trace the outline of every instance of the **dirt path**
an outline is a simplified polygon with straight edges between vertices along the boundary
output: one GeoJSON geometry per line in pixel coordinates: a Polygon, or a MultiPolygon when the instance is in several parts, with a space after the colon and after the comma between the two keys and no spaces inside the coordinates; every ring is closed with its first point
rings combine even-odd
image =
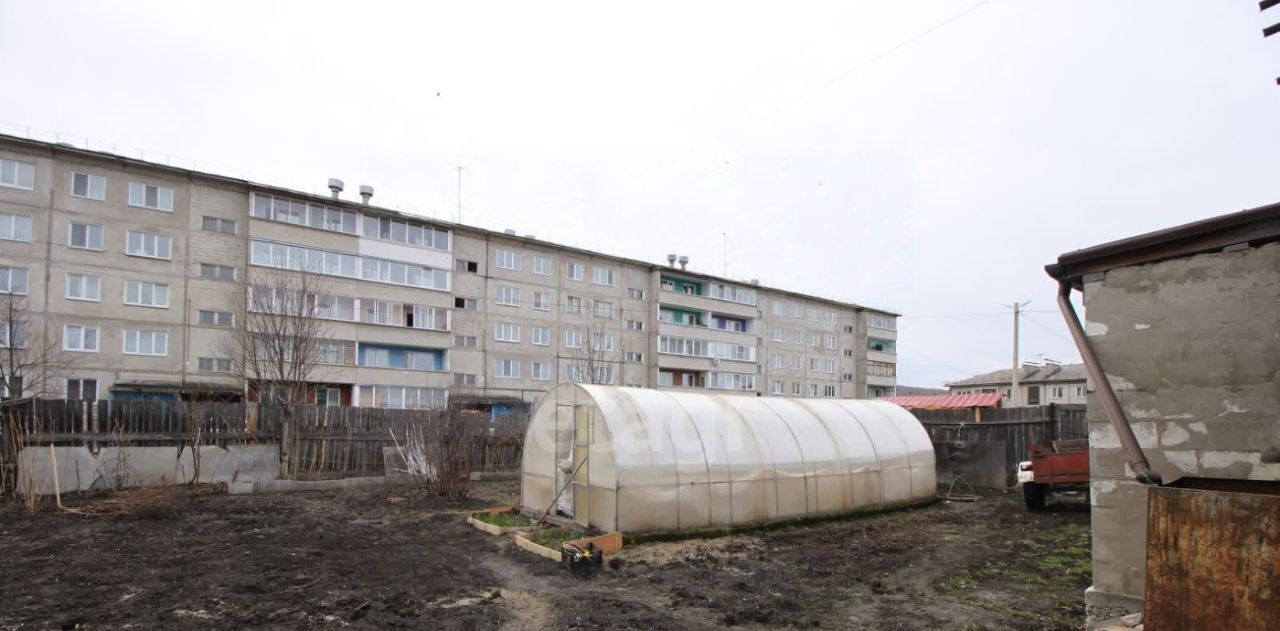
{"type": "Polygon", "coordinates": [[[511,487],[485,487],[480,500],[455,505],[394,489],[253,496],[207,495],[182,499],[165,511],[143,511],[131,517],[91,517],[54,513],[29,514],[0,506],[0,629],[89,628],[206,628],[215,624],[233,628],[655,629],[784,628],[949,629],[1069,629],[1083,622],[1082,592],[1088,583],[1088,507],[1067,507],[1031,516],[1010,496],[987,496],[977,503],[937,505],[928,508],[720,538],[639,545],[625,549],[597,577],[576,579],[552,563],[517,549],[508,539],[487,536],[464,524],[465,510],[509,498],[511,487]]]}

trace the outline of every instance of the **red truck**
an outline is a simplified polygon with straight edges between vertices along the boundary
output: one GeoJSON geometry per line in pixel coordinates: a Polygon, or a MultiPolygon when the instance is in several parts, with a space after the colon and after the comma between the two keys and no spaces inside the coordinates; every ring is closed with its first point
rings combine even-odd
{"type": "Polygon", "coordinates": [[[1030,449],[1030,460],[1019,463],[1017,478],[1022,487],[1027,510],[1039,510],[1045,508],[1047,496],[1054,491],[1087,489],[1089,481],[1089,444],[1087,439],[1059,440],[1032,445],[1030,449]]]}

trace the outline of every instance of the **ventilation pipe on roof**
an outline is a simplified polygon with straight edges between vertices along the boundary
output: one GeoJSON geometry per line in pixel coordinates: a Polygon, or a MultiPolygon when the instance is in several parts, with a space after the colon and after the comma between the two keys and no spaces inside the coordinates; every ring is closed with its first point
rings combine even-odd
{"type": "Polygon", "coordinates": [[[333,178],[328,179],[328,187],[330,190],[332,199],[339,200],[339,195],[344,189],[344,183],[341,179],[333,178]]]}
{"type": "Polygon", "coordinates": [[[679,256],[678,261],[680,265],[682,270],[686,269],[689,261],[689,256],[679,256]]]}
{"type": "Polygon", "coordinates": [[[370,200],[374,193],[374,187],[367,185],[361,185],[359,188],[359,193],[362,199],[362,204],[369,205],[370,200]]]}
{"type": "Polygon", "coordinates": [[[678,256],[675,254],[668,254],[667,257],[668,267],[674,267],[676,263],[678,256]]]}
{"type": "Polygon", "coordinates": [[[1152,486],[1160,486],[1162,482],[1160,474],[1151,468],[1136,438],[1111,385],[1099,361],[1070,300],[1071,284],[1063,279],[1059,286],[1058,304],[1086,367],[1089,378],[1092,380],[1101,399],[1109,420],[1115,430],[1127,457],[1127,462],[1136,474],[1137,481],[1152,486]]]}

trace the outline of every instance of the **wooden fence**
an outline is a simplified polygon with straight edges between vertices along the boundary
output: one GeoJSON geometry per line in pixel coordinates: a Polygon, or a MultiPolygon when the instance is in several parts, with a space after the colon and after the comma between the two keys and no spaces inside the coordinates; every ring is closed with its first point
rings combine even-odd
{"type": "Polygon", "coordinates": [[[25,445],[85,446],[95,452],[103,446],[130,446],[275,444],[281,447],[281,475],[305,480],[386,475],[385,450],[394,450],[397,441],[404,446],[410,427],[439,421],[446,414],[472,414],[474,426],[471,451],[471,469],[479,472],[518,469],[527,415],[507,415],[492,421],[485,415],[449,410],[406,410],[313,406],[278,406],[249,403],[150,401],[81,401],[29,399],[0,403],[0,486],[15,481],[17,454],[25,445]]]}
{"type": "Polygon", "coordinates": [[[1016,483],[1016,465],[1028,459],[1030,446],[1039,442],[1088,437],[1085,405],[1050,405],[1030,408],[1013,408],[983,411],[982,423],[973,423],[971,412],[966,410],[914,410],[913,414],[922,422],[934,445],[938,466],[938,482],[948,484],[957,476],[963,474],[970,484],[999,488],[1009,487],[1016,483]]]}

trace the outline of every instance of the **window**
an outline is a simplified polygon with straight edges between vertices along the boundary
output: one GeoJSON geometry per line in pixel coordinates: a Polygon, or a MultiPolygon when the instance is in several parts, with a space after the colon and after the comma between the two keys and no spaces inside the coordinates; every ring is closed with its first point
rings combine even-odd
{"type": "Polygon", "coordinates": [[[583,367],[577,364],[564,364],[564,377],[566,381],[573,382],[580,382],[584,381],[583,376],[583,367]]]}
{"type": "Polygon", "coordinates": [[[76,197],[104,201],[106,194],[105,190],[106,186],[106,179],[104,176],[79,172],[73,172],[72,179],[71,196],[76,197]]]}
{"type": "Polygon", "coordinates": [[[1040,386],[1027,386],[1027,404],[1031,406],[1041,405],[1041,390],[1040,386]]]}
{"type": "MultiPolygon", "coordinates": [[[[422,224],[413,223],[387,217],[379,217],[363,215],[363,236],[413,246],[448,251],[450,247],[449,240],[450,235],[449,231],[422,224]]],[[[321,206],[310,205],[312,209],[310,226],[315,227],[324,227],[331,230],[336,228],[326,227],[316,220],[316,209],[325,209],[321,206]]],[[[325,219],[336,209],[328,208],[325,219]]],[[[281,201],[277,199],[277,204],[281,201]]]]}
{"type": "Polygon", "coordinates": [[[809,337],[809,342],[810,346],[815,347],[820,346],[820,334],[815,332],[810,332],[809,337]]]}
{"type": "Polygon", "coordinates": [[[755,290],[712,282],[709,286],[709,295],[713,298],[749,305],[756,305],[757,299],[755,290]]]}
{"type": "Polygon", "coordinates": [[[97,225],[71,222],[69,226],[68,246],[74,248],[101,251],[103,247],[103,238],[104,232],[102,226],[97,225]]]}
{"type": "Polygon", "coordinates": [[[495,340],[505,342],[520,342],[520,325],[508,322],[495,322],[494,329],[495,340]]]}
{"type": "Polygon", "coordinates": [[[0,294],[6,294],[25,295],[28,291],[28,271],[26,268],[8,267],[0,266],[0,294]]]}
{"type": "Polygon", "coordinates": [[[867,323],[868,327],[877,328],[887,330],[896,330],[896,325],[895,320],[892,316],[876,315],[867,315],[867,323]]]}
{"type": "Polygon", "coordinates": [[[774,380],[771,384],[771,394],[779,395],[784,394],[784,382],[780,380],[774,380]]]}
{"type": "Polygon", "coordinates": [[[783,355],[778,353],[771,354],[771,365],[776,368],[781,368],[785,367],[785,359],[783,355]]]}
{"type": "Polygon", "coordinates": [[[534,256],[534,274],[549,276],[552,272],[551,260],[548,258],[540,256],[534,256]]]}
{"type": "Polygon", "coordinates": [[[475,310],[477,307],[477,303],[475,299],[458,297],[455,296],[454,303],[455,308],[465,310],[475,310]]]}
{"type": "Polygon", "coordinates": [[[550,377],[550,367],[548,363],[544,362],[534,361],[531,365],[531,375],[534,380],[548,381],[550,377]]]}
{"type": "Polygon", "coordinates": [[[791,367],[792,369],[799,370],[802,368],[802,357],[799,355],[792,356],[791,367]]]}
{"type": "Polygon", "coordinates": [[[708,346],[706,341],[677,337],[659,336],[658,352],[664,354],[669,354],[699,357],[708,357],[708,346]]]}
{"type": "Polygon", "coordinates": [[[27,324],[24,322],[16,322],[0,321],[0,348],[27,348],[27,324]]]}
{"type": "Polygon", "coordinates": [[[631,331],[644,331],[644,324],[642,321],[634,320],[627,320],[626,325],[627,329],[631,331]]]}
{"type": "Polygon", "coordinates": [[[499,305],[519,307],[521,302],[520,289],[515,287],[501,286],[496,287],[496,301],[499,305]]]}
{"type": "Polygon", "coordinates": [[[802,384],[799,382],[791,382],[790,389],[792,395],[797,396],[801,395],[802,389],[802,384]]]}
{"type": "Polygon", "coordinates": [[[32,222],[31,217],[24,215],[9,213],[0,213],[0,239],[28,242],[31,242],[32,226],[32,222]]]}
{"type": "Polygon", "coordinates": [[[462,259],[455,259],[455,271],[461,272],[474,273],[478,272],[478,262],[462,259]]]}
{"type": "Polygon", "coordinates": [[[173,189],[169,187],[154,185],[130,181],[129,186],[129,206],[138,207],[169,212],[173,212],[173,189]]]}
{"type": "Polygon", "coordinates": [[[873,361],[867,361],[866,366],[867,374],[874,376],[896,376],[896,365],[892,363],[873,361]]]}
{"type": "Polygon", "coordinates": [[[520,374],[520,362],[516,360],[504,359],[494,359],[494,376],[497,378],[519,378],[520,374]]]}
{"type": "Polygon", "coordinates": [[[1052,386],[1050,389],[1050,398],[1055,399],[1060,399],[1064,397],[1065,389],[1063,386],[1052,386]]]}
{"type": "Polygon", "coordinates": [[[391,366],[390,349],[384,348],[361,348],[363,349],[361,366],[386,368],[391,366]]]}
{"type": "Polygon", "coordinates": [[[748,345],[720,342],[708,342],[707,347],[708,355],[712,357],[727,360],[744,361],[748,361],[752,362],[756,361],[756,347],[748,345]]]}
{"type": "Polygon", "coordinates": [[[496,257],[496,265],[498,268],[516,271],[520,271],[522,264],[522,255],[516,252],[509,250],[498,250],[496,257]]]}
{"type": "Polygon", "coordinates": [[[475,348],[478,344],[478,338],[475,336],[454,336],[454,346],[461,348],[475,348]]]}
{"type": "Polygon", "coordinates": [[[476,374],[456,373],[453,376],[453,381],[454,385],[460,385],[464,386],[471,385],[471,386],[476,385],[476,374]]]}
{"type": "Polygon", "coordinates": [[[823,385],[823,396],[828,397],[837,397],[837,387],[833,385],[823,385]]]}
{"type": "Polygon", "coordinates": [[[129,305],[159,308],[169,308],[169,289],[167,284],[141,281],[125,281],[124,304],[129,305]]]}
{"type": "Polygon", "coordinates": [[[595,332],[591,334],[592,350],[599,351],[614,351],[615,338],[612,334],[595,332]]]}
{"type": "Polygon", "coordinates": [[[834,335],[823,335],[823,344],[824,348],[829,349],[836,349],[836,341],[834,335]]]}
{"type": "Polygon", "coordinates": [[[896,353],[896,346],[895,341],[872,337],[867,337],[867,346],[868,350],[891,353],[896,353]]]}
{"type": "Polygon", "coordinates": [[[126,251],[129,255],[169,260],[171,259],[171,238],[167,236],[148,233],[129,231],[127,235],[126,251]]]}
{"type": "Polygon", "coordinates": [[[536,326],[532,328],[532,343],[535,345],[541,345],[546,346],[550,344],[550,329],[546,327],[540,327],[536,326]]]}
{"type": "Polygon", "coordinates": [[[550,311],[550,300],[548,292],[535,291],[533,295],[533,307],[535,310],[546,311],[550,311]]]}
{"type": "Polygon", "coordinates": [[[637,352],[626,352],[625,357],[626,361],[632,363],[644,363],[644,357],[643,353],[637,352]]]}
{"type": "Polygon", "coordinates": [[[645,292],[643,289],[633,288],[628,288],[628,298],[638,300],[645,300],[645,292]]]}
{"type": "Polygon", "coordinates": [[[853,374],[851,373],[845,373],[843,374],[842,375],[842,381],[849,382],[853,381],[853,374]]]}
{"type": "Polygon", "coordinates": [[[809,358],[809,371],[814,372],[820,372],[819,365],[820,360],[817,358],[809,358]]]}
{"type": "Polygon", "coordinates": [[[202,216],[202,230],[209,231],[220,232],[234,235],[236,232],[236,221],[232,220],[209,216],[202,216]]]}
{"type": "Polygon", "coordinates": [[[123,352],[126,354],[156,356],[167,356],[167,350],[168,334],[160,331],[136,330],[124,330],[124,337],[123,352]]]}
{"type": "Polygon", "coordinates": [[[819,396],[819,385],[815,383],[809,383],[809,396],[814,397],[819,396]]]}
{"type": "Polygon", "coordinates": [[[578,330],[565,330],[565,346],[568,348],[582,348],[582,333],[578,330]]]}
{"type": "Polygon", "coordinates": [[[341,405],[341,389],[334,387],[317,387],[315,390],[315,401],[316,405],[326,407],[336,407],[341,405]]]}
{"type": "Polygon", "coordinates": [[[791,337],[791,343],[799,345],[803,345],[803,331],[799,330],[793,330],[791,337]]]}
{"type": "Polygon", "coordinates": [[[593,282],[599,285],[610,286],[614,286],[614,271],[612,268],[604,267],[593,267],[593,282]]]}
{"type": "Polygon", "coordinates": [[[579,281],[583,280],[583,266],[581,263],[573,262],[568,262],[566,266],[566,277],[570,280],[579,281]]]}
{"type": "Polygon", "coordinates": [[[97,401],[97,383],[96,379],[73,378],[66,379],[66,397],[68,400],[91,401],[97,401]]]}
{"type": "Polygon", "coordinates": [[[1086,396],[1086,387],[1084,386],[1078,385],[1074,387],[1074,396],[1077,398],[1082,398],[1086,396]]]}
{"type": "Polygon", "coordinates": [[[358,387],[359,405],[365,407],[394,408],[399,409],[440,409],[447,406],[448,392],[447,388],[436,388],[400,386],[362,385],[358,387]]]}
{"type": "Polygon", "coordinates": [[[781,342],[785,340],[784,330],[780,328],[773,328],[772,331],[771,340],[781,342]]]}
{"type": "Polygon", "coordinates": [[[611,319],[613,314],[612,303],[607,301],[595,300],[593,303],[593,318],[611,319]]]}
{"type": "Polygon", "coordinates": [[[430,307],[422,305],[404,305],[405,311],[405,325],[413,328],[446,331],[451,330],[451,314],[448,309],[439,307],[430,307]]]}
{"type": "Polygon", "coordinates": [[[826,373],[831,374],[835,374],[837,371],[837,362],[834,360],[828,359],[824,361],[824,368],[826,373]]]}
{"type": "Polygon", "coordinates": [[[235,280],[235,268],[231,266],[227,266],[205,263],[200,263],[200,277],[206,279],[233,281],[235,280]]]}
{"type": "Polygon", "coordinates": [[[754,380],[756,375],[733,373],[708,372],[707,387],[714,389],[743,390],[755,390],[754,380]]]}
{"type": "Polygon", "coordinates": [[[18,188],[28,190],[34,190],[35,164],[8,159],[0,159],[0,186],[18,188]]]}
{"type": "Polygon", "coordinates": [[[197,320],[200,325],[224,327],[232,326],[233,322],[233,317],[231,312],[208,310],[198,310],[198,316],[197,320]]]}
{"type": "Polygon", "coordinates": [[[581,314],[583,303],[583,299],[579,297],[567,296],[565,300],[565,304],[564,308],[566,313],[573,314],[581,314]]]}
{"type": "Polygon", "coordinates": [[[230,359],[224,358],[200,357],[197,361],[197,371],[202,372],[229,373],[232,368],[232,363],[230,359]]]}
{"type": "Polygon", "coordinates": [[[66,287],[65,298],[73,300],[79,300],[96,302],[100,301],[101,278],[97,276],[73,273],[66,273],[66,287]]]}
{"type": "MultiPolygon", "coordinates": [[[[254,218],[270,220],[355,235],[359,233],[358,226],[359,213],[352,211],[257,193],[252,196],[252,214],[254,218]]],[[[364,235],[373,238],[378,238],[378,223],[376,218],[365,218],[374,220],[374,233],[364,235]]]]}
{"type": "Polygon", "coordinates": [[[63,349],[68,351],[91,352],[99,352],[99,328],[79,325],[65,325],[63,332],[63,349]]]}

